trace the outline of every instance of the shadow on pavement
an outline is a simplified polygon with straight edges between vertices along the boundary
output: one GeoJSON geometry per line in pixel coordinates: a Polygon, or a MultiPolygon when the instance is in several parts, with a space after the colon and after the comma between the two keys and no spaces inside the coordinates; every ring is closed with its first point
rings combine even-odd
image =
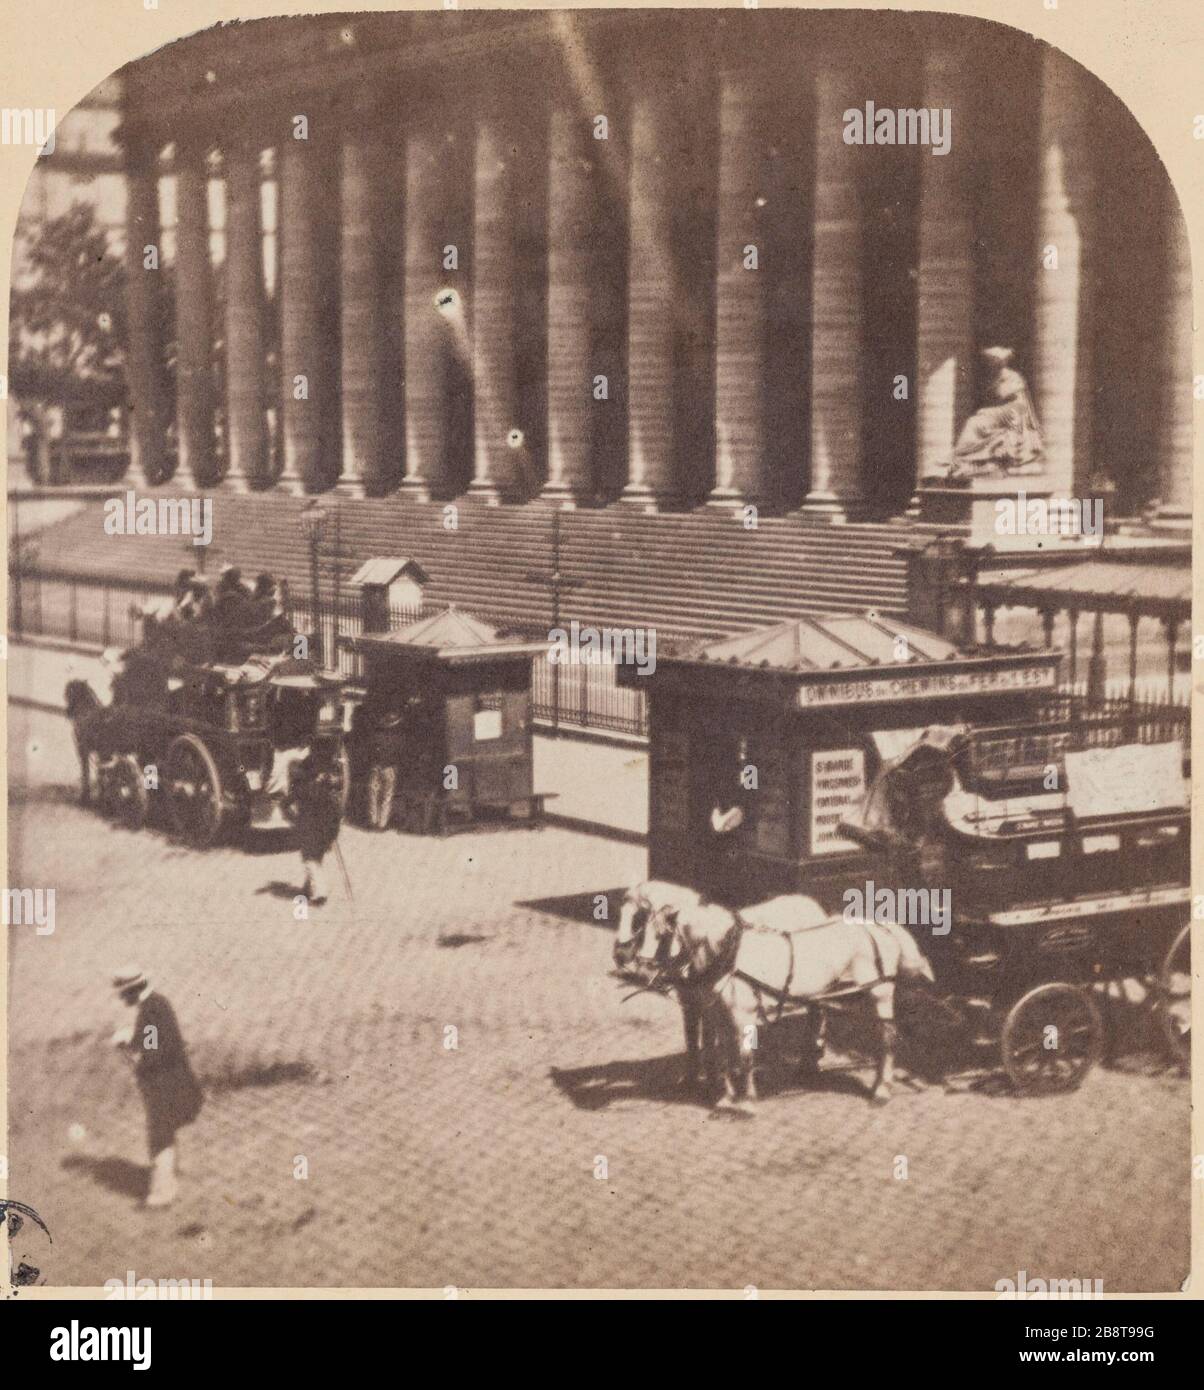
{"type": "Polygon", "coordinates": [[[10,767],[10,779],[8,787],[8,799],[10,806],[25,805],[58,805],[78,808],[87,813],[89,809],[81,805],[79,792],[76,787],[59,784],[41,783],[30,785],[14,780],[18,770],[10,767]]]}
{"type": "Polygon", "coordinates": [[[257,895],[269,895],[276,898],[290,900],[303,893],[303,889],[300,885],[290,883],[280,880],[273,880],[255,891],[257,895]]]}
{"type": "Polygon", "coordinates": [[[549,1075],[556,1086],[578,1109],[601,1110],[615,1103],[633,1100],[642,1100],[700,1106],[704,1098],[679,1084],[684,1060],[681,1052],[648,1059],[616,1061],[569,1069],[551,1068],[549,1075]]]}
{"type": "Polygon", "coordinates": [[[534,900],[526,900],[515,903],[516,907],[538,911],[567,920],[598,927],[611,927],[617,923],[620,908],[628,887],[622,887],[534,900]],[[597,897],[605,897],[607,901],[607,916],[603,920],[595,917],[595,906],[597,897]]]}
{"type": "Polygon", "coordinates": [[[113,1157],[100,1158],[83,1155],[69,1155],[62,1160],[61,1166],[67,1170],[82,1171],[100,1186],[116,1193],[136,1199],[145,1198],[148,1189],[149,1172],[146,1167],[121,1158],[113,1157]]]}

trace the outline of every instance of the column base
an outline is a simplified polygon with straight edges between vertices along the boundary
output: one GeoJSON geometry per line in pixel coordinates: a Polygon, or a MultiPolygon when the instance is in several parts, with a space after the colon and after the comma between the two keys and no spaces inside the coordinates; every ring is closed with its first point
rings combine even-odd
{"type": "Polygon", "coordinates": [[[755,498],[746,495],[735,487],[724,485],[718,485],[711,490],[703,504],[706,509],[718,511],[737,512],[748,506],[760,507],[763,503],[755,498]]]}
{"type": "Polygon", "coordinates": [[[681,503],[680,495],[669,489],[657,489],[645,483],[629,483],[624,488],[617,501],[622,506],[636,508],[646,513],[655,513],[668,509],[679,507],[681,503]]]}
{"type": "Polygon", "coordinates": [[[586,498],[580,490],[565,482],[548,482],[540,492],[538,500],[563,510],[574,510],[584,504],[586,498]]]}
{"type": "Polygon", "coordinates": [[[308,495],[305,484],[305,480],[299,475],[291,475],[283,474],[276,480],[273,490],[294,497],[304,497],[308,495]]]}
{"type": "Polygon", "coordinates": [[[491,479],[479,479],[473,478],[465,495],[469,500],[488,506],[498,506],[524,501],[522,493],[515,487],[502,485],[491,479]]]}
{"type": "Polygon", "coordinates": [[[201,487],[189,468],[178,466],[168,478],[162,480],[155,486],[162,487],[170,487],[177,491],[195,493],[201,491],[201,487]]]}
{"type": "Polygon", "coordinates": [[[431,493],[426,480],[420,477],[408,476],[402,479],[397,490],[399,495],[414,503],[426,503],[431,501],[431,493]]]}
{"type": "Polygon", "coordinates": [[[364,479],[351,475],[350,477],[340,477],[331,491],[330,496],[352,500],[363,500],[368,494],[364,479]]]}
{"type": "Polygon", "coordinates": [[[254,490],[251,478],[241,470],[236,472],[227,472],[220,480],[219,486],[221,490],[239,495],[248,495],[254,490]]]}
{"type": "Polygon", "coordinates": [[[818,524],[842,524],[856,522],[865,515],[865,504],[862,499],[842,497],[828,491],[816,491],[808,494],[796,514],[806,521],[818,524]]]}

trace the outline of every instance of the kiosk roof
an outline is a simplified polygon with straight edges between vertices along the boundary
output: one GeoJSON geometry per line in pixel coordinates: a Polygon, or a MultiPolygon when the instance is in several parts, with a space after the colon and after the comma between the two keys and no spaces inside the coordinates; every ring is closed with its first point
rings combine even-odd
{"type": "Polygon", "coordinates": [[[904,639],[910,661],[944,661],[961,655],[957,647],[940,636],[909,624],[885,620],[874,614],[858,615],[835,614],[803,617],[708,644],[697,655],[701,660],[727,663],[745,667],[768,668],[798,672],[880,666],[900,663],[898,641],[904,639]]]}
{"type": "Polygon", "coordinates": [[[422,618],[397,631],[364,634],[353,641],[355,649],[383,652],[412,653],[458,662],[504,657],[532,656],[547,649],[547,642],[537,642],[501,635],[498,630],[476,617],[453,606],[422,618]]]}

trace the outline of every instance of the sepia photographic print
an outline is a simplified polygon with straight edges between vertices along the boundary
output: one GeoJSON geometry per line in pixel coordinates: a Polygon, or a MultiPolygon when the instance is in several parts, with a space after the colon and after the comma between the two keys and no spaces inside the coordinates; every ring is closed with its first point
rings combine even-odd
{"type": "MultiPolygon", "coordinates": [[[[1141,113],[1075,53],[1087,6],[1035,1],[974,13],[756,5],[704,9],[412,9],[251,17],[134,6],[144,39],[69,111],[1,97],[6,179],[17,179],[7,334],[7,1120],[2,1178],[10,1298],[69,1288],[117,1301],[205,1299],[252,1290],[495,1292],[963,1293],[998,1301],[1190,1294],[1193,1182],[1190,1059],[1192,563],[1193,323],[1189,204],[1141,113]]],[[[1204,120],[1177,91],[1170,134],[1200,166],[1204,120]]],[[[78,1326],[50,1358],[93,1360],[78,1326]]]]}

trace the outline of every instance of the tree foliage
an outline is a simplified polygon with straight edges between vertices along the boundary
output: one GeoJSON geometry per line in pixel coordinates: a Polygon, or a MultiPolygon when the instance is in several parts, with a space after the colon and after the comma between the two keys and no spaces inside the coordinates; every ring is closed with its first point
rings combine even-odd
{"type": "Polygon", "coordinates": [[[78,202],[65,213],[41,223],[29,242],[25,263],[26,272],[10,296],[10,383],[14,393],[41,400],[118,399],[122,396],[128,331],[124,294],[124,268],[91,204],[78,202]]]}

